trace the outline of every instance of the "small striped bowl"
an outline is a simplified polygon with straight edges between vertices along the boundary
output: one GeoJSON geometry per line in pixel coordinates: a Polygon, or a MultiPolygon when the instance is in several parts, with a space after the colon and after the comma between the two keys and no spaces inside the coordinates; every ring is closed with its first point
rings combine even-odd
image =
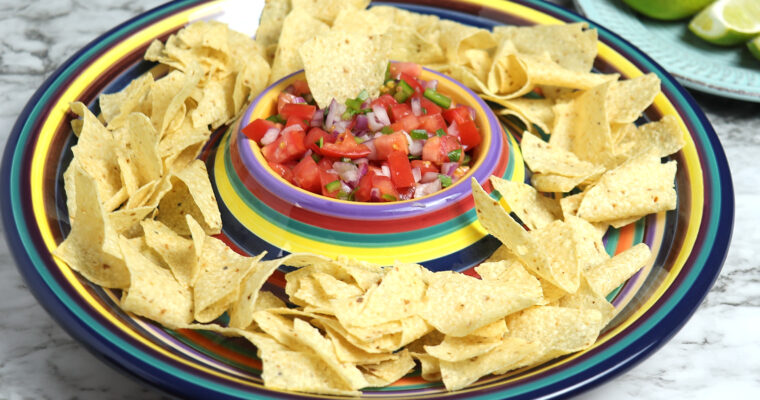
{"type": "Polygon", "coordinates": [[[279,93],[296,80],[304,78],[302,70],[282,79],[261,93],[246,110],[239,124],[228,132],[215,155],[215,184],[219,191],[219,201],[223,209],[225,231],[232,225],[239,225],[241,229],[228,237],[251,254],[267,249],[271,255],[283,252],[312,252],[334,257],[342,255],[388,265],[396,261],[421,263],[432,269],[463,270],[479,264],[500,244],[485,232],[477,219],[470,189],[470,179],[474,178],[491,191],[488,179],[491,175],[522,181],[525,175],[524,165],[513,137],[504,131],[495,115],[483,100],[462,84],[438,72],[423,68],[422,80],[438,79],[440,91],[452,97],[455,104],[468,105],[475,110],[475,121],[484,139],[474,152],[473,166],[468,173],[450,187],[422,198],[388,203],[368,203],[339,200],[312,193],[290,184],[271,169],[263,157],[258,145],[243,134],[240,129],[257,118],[265,118],[274,114],[279,93]]]}

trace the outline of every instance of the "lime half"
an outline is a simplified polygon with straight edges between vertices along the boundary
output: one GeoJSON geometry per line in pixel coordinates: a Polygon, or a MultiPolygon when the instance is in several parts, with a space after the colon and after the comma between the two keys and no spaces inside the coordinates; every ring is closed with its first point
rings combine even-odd
{"type": "Polygon", "coordinates": [[[753,56],[759,60],[760,60],[760,36],[757,36],[752,40],[747,43],[747,46],[750,51],[753,55],[753,56]]]}
{"type": "Polygon", "coordinates": [[[689,29],[700,38],[714,44],[721,45],[734,45],[748,40],[760,33],[760,0],[718,0],[703,10],[692,19],[689,25],[689,29]]]}

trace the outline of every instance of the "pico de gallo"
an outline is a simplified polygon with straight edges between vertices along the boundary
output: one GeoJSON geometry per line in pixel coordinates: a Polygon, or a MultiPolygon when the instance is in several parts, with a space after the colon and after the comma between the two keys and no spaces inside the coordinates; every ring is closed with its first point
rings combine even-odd
{"type": "Polygon", "coordinates": [[[421,80],[421,67],[413,63],[389,63],[379,98],[370,98],[365,90],[341,104],[334,99],[327,109],[321,109],[315,104],[306,81],[299,79],[278,95],[277,114],[265,119],[256,119],[241,130],[246,136],[259,144],[263,156],[272,170],[291,183],[305,190],[333,198],[363,202],[389,202],[422,197],[448,187],[465,175],[471,166],[473,151],[481,141],[481,134],[474,121],[474,110],[467,106],[453,104],[451,97],[437,91],[437,80],[421,80]]]}

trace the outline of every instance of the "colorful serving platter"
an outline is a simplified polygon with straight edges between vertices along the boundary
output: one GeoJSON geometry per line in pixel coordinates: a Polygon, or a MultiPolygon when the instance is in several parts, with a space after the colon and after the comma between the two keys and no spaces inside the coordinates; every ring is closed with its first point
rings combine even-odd
{"type": "MultiPolygon", "coordinates": [[[[82,101],[98,113],[97,95],[118,90],[153,65],[140,59],[153,38],[163,39],[186,24],[199,19],[216,19],[229,23],[231,27],[252,35],[263,2],[186,0],[169,3],[141,15],[109,31],[73,56],[44,83],[25,107],[11,133],[2,162],[0,185],[5,188],[0,199],[7,238],[20,272],[39,301],[68,332],[105,361],[168,392],[187,398],[245,399],[324,398],[263,388],[255,348],[246,342],[203,331],[173,331],[121,311],[118,305],[119,293],[94,286],[50,255],[69,230],[62,174],[71,157],[70,149],[76,140],[70,129],[69,102],[82,101]]],[[[489,376],[458,392],[446,392],[441,384],[423,381],[418,370],[388,388],[364,391],[367,398],[440,398],[517,399],[566,397],[605,381],[638,363],[666,342],[690,317],[712,285],[724,261],[731,236],[734,214],[733,188],[725,155],[711,126],[688,93],[672,77],[647,56],[605,28],[599,27],[599,56],[594,68],[602,72],[619,72],[624,79],[653,71],[662,79],[662,91],[642,120],[656,120],[665,115],[674,115],[691,137],[684,149],[672,157],[680,163],[677,175],[678,208],[674,211],[652,215],[626,227],[608,232],[604,240],[608,253],[615,254],[643,241],[649,245],[656,258],[609,297],[619,312],[593,347],[534,368],[499,376],[489,376]]],[[[524,25],[584,21],[582,17],[554,5],[535,0],[501,1],[478,0],[442,1],[411,0],[389,4],[485,28],[500,24],[524,25]]],[[[219,168],[234,168],[225,158],[234,126],[216,132],[202,153],[220,198],[219,168]]],[[[221,238],[239,251],[245,252],[231,211],[223,207],[224,229],[221,238]]],[[[282,295],[284,271],[278,271],[264,288],[282,295]]],[[[243,196],[242,188],[227,187],[228,195],[243,196]]],[[[281,256],[286,250],[270,251],[271,258],[281,256]]],[[[468,271],[471,266],[461,265],[455,269],[468,271]]]]}

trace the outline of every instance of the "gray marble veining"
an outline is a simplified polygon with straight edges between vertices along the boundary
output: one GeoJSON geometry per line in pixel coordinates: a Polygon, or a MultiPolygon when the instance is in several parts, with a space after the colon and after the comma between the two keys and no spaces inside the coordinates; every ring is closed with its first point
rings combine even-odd
{"type": "MultiPolygon", "coordinates": [[[[695,93],[697,101],[707,114],[719,136],[728,157],[734,181],[736,200],[736,220],[732,244],[721,275],[701,306],[681,331],[653,356],[620,376],[578,397],[584,399],[714,399],[718,398],[747,399],[760,398],[760,338],[756,328],[760,323],[760,170],[760,104],[746,103],[695,93]]],[[[37,302],[23,283],[2,237],[0,241],[0,399],[143,399],[148,400],[168,398],[165,394],[123,375],[97,359],[59,327],[37,302]]],[[[0,0],[0,143],[4,143],[17,116],[31,95],[51,72],[85,44],[117,24],[159,4],[158,0],[65,0],[22,2],[0,0]]],[[[557,4],[572,6],[568,0],[555,0],[557,4]]]]}

